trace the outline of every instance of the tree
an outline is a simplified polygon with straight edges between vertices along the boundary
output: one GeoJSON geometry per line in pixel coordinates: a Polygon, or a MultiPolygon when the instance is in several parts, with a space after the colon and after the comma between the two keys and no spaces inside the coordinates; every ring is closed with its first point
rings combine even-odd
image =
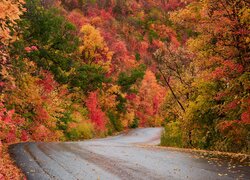
{"type": "Polygon", "coordinates": [[[107,128],[105,126],[107,121],[106,118],[105,114],[101,109],[99,105],[97,94],[96,90],[95,92],[90,93],[87,100],[86,101],[86,105],[89,111],[89,117],[95,126],[95,128],[99,131],[103,131],[107,128]]]}
{"type": "Polygon", "coordinates": [[[181,48],[175,49],[175,47],[169,47],[169,44],[166,44],[165,46],[160,49],[159,49],[154,53],[154,57],[157,64],[157,68],[159,71],[163,81],[166,84],[170,91],[173,96],[173,97],[180,107],[183,112],[185,112],[185,108],[183,104],[180,99],[184,101],[189,99],[191,84],[193,80],[193,77],[195,73],[193,66],[192,68],[191,59],[192,55],[185,50],[186,49],[181,48]],[[182,87],[182,91],[180,90],[180,86],[177,86],[179,90],[175,89],[175,87],[178,82],[182,87]]]}
{"type": "Polygon", "coordinates": [[[195,79],[191,85],[190,89],[189,98],[186,102],[186,110],[183,117],[186,125],[184,129],[188,129],[186,141],[189,141],[189,145],[200,146],[203,148],[221,148],[228,151],[236,151],[235,144],[243,151],[247,151],[247,140],[249,125],[243,126],[244,122],[242,119],[246,116],[248,111],[246,107],[249,97],[248,89],[246,85],[250,65],[248,59],[249,53],[248,38],[249,40],[248,24],[245,20],[249,18],[248,7],[249,3],[246,1],[230,1],[221,0],[219,1],[209,0],[207,1],[195,1],[191,3],[184,8],[171,13],[170,17],[179,29],[181,28],[189,32],[189,38],[187,42],[187,49],[194,55],[192,62],[195,68],[195,79]],[[217,147],[220,142],[224,146],[217,147]]]}
{"type": "Polygon", "coordinates": [[[142,80],[143,77],[145,73],[146,67],[143,65],[138,66],[140,67],[130,70],[132,71],[128,73],[122,72],[119,74],[118,81],[117,83],[122,87],[122,91],[127,92],[132,92],[136,90],[131,89],[131,86],[135,84],[138,81],[142,80]]]}
{"type": "Polygon", "coordinates": [[[84,62],[91,65],[92,64],[94,63],[99,65],[103,67],[102,68],[108,71],[109,71],[110,67],[110,63],[112,58],[113,53],[109,51],[109,49],[106,45],[103,38],[98,30],[96,29],[92,26],[88,24],[89,25],[85,25],[82,27],[80,32],[83,34],[82,42],[83,42],[81,46],[80,47],[80,51],[82,55],[83,61],[84,62]]]}
{"type": "Polygon", "coordinates": [[[66,83],[68,80],[68,75],[75,62],[73,59],[74,58],[74,52],[76,52],[78,39],[75,35],[76,35],[76,31],[75,27],[59,14],[58,10],[52,8],[48,9],[45,9],[38,0],[33,1],[27,0],[25,7],[27,10],[24,14],[22,20],[19,24],[21,30],[22,38],[14,44],[12,51],[13,56],[20,55],[19,58],[29,58],[33,61],[37,63],[38,67],[51,71],[54,75],[57,81],[61,83],[66,83]],[[33,47],[37,47],[35,51],[28,50],[33,47]],[[25,55],[23,52],[24,48],[26,51],[25,55]]]}
{"type": "Polygon", "coordinates": [[[78,87],[86,94],[92,91],[94,91],[98,89],[101,89],[103,85],[103,83],[111,81],[110,80],[110,79],[106,77],[106,72],[102,67],[92,64],[94,65],[90,65],[86,64],[81,66],[70,76],[70,82],[72,86],[72,88],[74,87],[78,87]]]}
{"type": "Polygon", "coordinates": [[[163,100],[165,96],[165,92],[164,88],[160,86],[157,82],[155,75],[149,70],[147,70],[141,83],[138,94],[137,109],[136,113],[138,118],[140,119],[140,125],[143,126],[151,125],[152,126],[156,126],[161,124],[161,122],[156,122],[157,120],[157,116],[159,111],[159,107],[163,101],[163,100]]]}

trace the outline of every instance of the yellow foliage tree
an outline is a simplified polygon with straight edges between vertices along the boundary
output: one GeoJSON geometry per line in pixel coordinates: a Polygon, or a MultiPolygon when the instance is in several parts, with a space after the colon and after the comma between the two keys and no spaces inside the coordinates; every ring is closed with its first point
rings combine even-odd
{"type": "Polygon", "coordinates": [[[94,63],[99,65],[103,67],[105,70],[109,70],[112,57],[113,54],[109,49],[104,41],[103,37],[101,35],[100,31],[91,25],[89,24],[82,26],[80,33],[81,31],[82,37],[82,46],[80,46],[80,51],[84,60],[84,62],[90,64],[94,63]]]}

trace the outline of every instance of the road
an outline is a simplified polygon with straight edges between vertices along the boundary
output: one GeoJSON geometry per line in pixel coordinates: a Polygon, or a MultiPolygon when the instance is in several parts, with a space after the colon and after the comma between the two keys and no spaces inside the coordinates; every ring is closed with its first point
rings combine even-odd
{"type": "Polygon", "coordinates": [[[208,159],[196,153],[184,152],[167,148],[160,148],[154,145],[160,144],[160,138],[161,128],[139,128],[114,137],[77,142],[45,143],[23,143],[14,145],[10,147],[10,151],[17,164],[23,171],[26,175],[28,180],[45,180],[49,179],[76,180],[112,180],[121,179],[128,180],[167,179],[171,180],[180,179],[200,180],[233,179],[250,179],[250,170],[249,165],[235,164],[226,159],[222,159],[214,158],[208,159]]]}

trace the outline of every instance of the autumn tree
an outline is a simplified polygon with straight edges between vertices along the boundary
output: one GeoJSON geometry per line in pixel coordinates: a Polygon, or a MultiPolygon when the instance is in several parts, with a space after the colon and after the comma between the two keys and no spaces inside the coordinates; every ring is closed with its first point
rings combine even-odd
{"type": "Polygon", "coordinates": [[[191,54],[189,54],[185,50],[180,48],[176,51],[174,47],[169,47],[169,43],[162,48],[163,49],[159,49],[154,53],[154,57],[157,64],[157,68],[159,72],[164,83],[170,91],[174,99],[177,103],[182,111],[185,112],[185,108],[182,102],[180,101],[184,101],[189,99],[190,92],[189,92],[194,74],[195,73],[193,68],[191,64],[191,54]],[[177,88],[173,87],[178,83],[182,85],[177,88]]]}
{"type": "Polygon", "coordinates": [[[136,89],[133,89],[133,85],[137,83],[135,82],[139,82],[143,79],[145,72],[146,68],[145,65],[140,65],[140,66],[136,68],[131,70],[131,72],[122,72],[119,74],[118,81],[117,83],[122,87],[122,91],[130,93],[136,91],[136,89]]]}
{"type": "Polygon", "coordinates": [[[109,49],[104,41],[104,40],[100,33],[97,29],[90,25],[84,25],[81,29],[81,31],[80,31],[83,35],[82,41],[82,45],[80,47],[80,51],[82,55],[83,61],[88,64],[90,64],[90,65],[94,63],[99,65],[101,66],[108,71],[109,69],[110,63],[112,56],[113,53],[109,51],[109,49]]]}
{"type": "Polygon", "coordinates": [[[137,106],[137,110],[136,113],[140,120],[140,125],[143,126],[157,126],[161,125],[162,119],[159,119],[162,117],[157,117],[159,112],[159,108],[161,105],[165,96],[165,92],[164,88],[160,86],[157,82],[155,75],[149,70],[147,70],[141,83],[138,94],[137,106]]]}
{"type": "Polygon", "coordinates": [[[102,67],[94,65],[90,65],[86,64],[81,66],[70,76],[70,82],[72,88],[77,87],[81,88],[82,92],[86,94],[92,91],[94,91],[98,89],[102,89],[103,83],[111,81],[110,80],[110,79],[106,77],[106,73],[107,73],[102,67]]]}
{"type": "Polygon", "coordinates": [[[247,123],[243,120],[247,113],[246,105],[249,98],[248,90],[245,86],[247,82],[246,77],[248,77],[249,65],[248,59],[249,53],[248,39],[249,39],[248,27],[246,19],[249,19],[248,7],[249,3],[246,1],[217,1],[209,0],[207,1],[194,1],[184,8],[171,14],[171,19],[177,26],[189,31],[190,38],[187,42],[187,47],[190,52],[194,54],[193,63],[195,66],[196,78],[192,85],[191,99],[187,103],[187,108],[184,117],[186,124],[186,129],[192,130],[186,136],[190,145],[197,146],[204,148],[224,148],[224,150],[236,151],[232,143],[238,143],[238,147],[242,148],[242,151],[246,151],[247,145],[246,141],[248,125],[242,127],[247,123]],[[218,146],[221,142],[224,146],[218,146]],[[242,132],[240,133],[235,129],[238,129],[242,132]],[[241,112],[245,112],[243,116],[241,112]]]}
{"type": "Polygon", "coordinates": [[[55,77],[58,82],[65,83],[68,81],[68,75],[71,69],[74,65],[74,53],[77,48],[77,43],[78,39],[75,32],[76,31],[75,27],[59,14],[58,10],[52,8],[46,9],[42,6],[40,2],[36,0],[34,1],[27,0],[26,4],[25,6],[27,10],[24,14],[23,18],[19,25],[20,25],[20,32],[22,35],[22,39],[21,39],[15,43],[12,52],[13,55],[21,54],[20,58],[26,57],[37,63],[38,66],[46,70],[52,71],[55,77]],[[37,48],[35,50],[31,49],[35,47],[37,48]],[[26,53],[22,53],[25,49],[26,53]]]}
{"type": "Polygon", "coordinates": [[[105,114],[102,110],[99,104],[98,99],[97,92],[91,92],[89,95],[87,100],[86,101],[86,105],[89,111],[89,117],[94,124],[96,129],[99,131],[103,131],[107,128],[105,126],[106,124],[107,118],[105,114]]]}

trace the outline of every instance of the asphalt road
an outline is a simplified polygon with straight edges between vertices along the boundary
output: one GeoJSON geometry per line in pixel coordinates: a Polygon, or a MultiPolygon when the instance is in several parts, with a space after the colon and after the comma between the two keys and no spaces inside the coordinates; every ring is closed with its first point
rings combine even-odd
{"type": "Polygon", "coordinates": [[[126,180],[141,179],[145,180],[164,179],[170,180],[181,179],[199,180],[234,179],[250,179],[250,166],[232,162],[228,159],[206,158],[196,153],[184,152],[176,150],[151,146],[159,144],[160,138],[161,128],[144,128],[133,130],[126,134],[122,134],[114,137],[77,142],[51,143],[27,143],[17,144],[10,147],[10,151],[17,164],[23,171],[26,175],[28,180],[58,179],[69,180],[73,179],[88,180],[111,180],[122,179],[126,180]]]}

